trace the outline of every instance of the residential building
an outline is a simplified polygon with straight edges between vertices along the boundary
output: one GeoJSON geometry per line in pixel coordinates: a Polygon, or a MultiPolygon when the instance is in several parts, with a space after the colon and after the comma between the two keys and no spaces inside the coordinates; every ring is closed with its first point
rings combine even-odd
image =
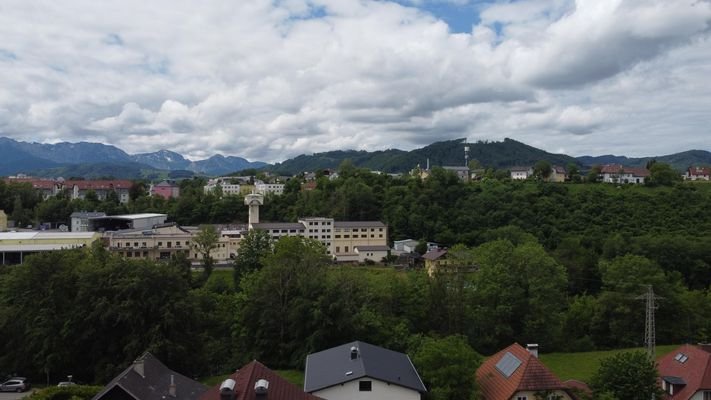
{"type": "Polygon", "coordinates": [[[302,389],[291,383],[259,362],[255,360],[239,369],[218,385],[212,387],[200,396],[198,400],[257,400],[261,399],[268,400],[323,400],[318,397],[304,392],[302,389]]]}
{"type": "Polygon", "coordinates": [[[548,178],[548,182],[553,182],[560,183],[565,182],[567,176],[567,172],[566,171],[563,167],[559,166],[552,166],[551,168],[551,172],[548,178]]]}
{"type": "Polygon", "coordinates": [[[600,177],[603,182],[619,184],[641,184],[645,183],[645,180],[649,178],[650,174],[648,170],[644,168],[625,167],[619,164],[609,164],[601,167],[600,177]]]}
{"type": "Polygon", "coordinates": [[[28,177],[24,175],[17,175],[19,176],[9,177],[3,180],[7,183],[26,183],[32,185],[32,187],[40,193],[45,200],[58,194],[62,188],[62,181],[47,179],[43,179],[28,177]]]}
{"type": "Polygon", "coordinates": [[[101,239],[101,234],[94,232],[67,232],[45,231],[27,231],[25,232],[0,232],[0,261],[1,265],[15,264],[22,264],[26,256],[32,254],[36,253],[68,249],[90,247],[92,243],[101,239]]]}
{"type": "Polygon", "coordinates": [[[93,191],[99,200],[105,200],[111,192],[115,192],[119,202],[126,203],[130,200],[129,191],[134,183],[128,180],[76,180],[50,179],[41,179],[22,176],[6,178],[5,182],[29,183],[36,189],[42,193],[43,198],[54,196],[66,190],[71,199],[83,199],[89,191],[93,191]]]}
{"type": "Polygon", "coordinates": [[[255,184],[256,192],[265,196],[269,194],[278,195],[283,194],[285,185],[284,184],[270,183],[266,183],[260,182],[255,184]]]}
{"type": "Polygon", "coordinates": [[[109,250],[127,258],[133,258],[157,260],[168,260],[174,255],[178,253],[184,253],[189,259],[191,255],[192,239],[193,233],[173,223],[169,224],[160,224],[147,229],[132,229],[107,232],[104,236],[109,250]]]}
{"type": "Polygon", "coordinates": [[[685,180],[698,181],[707,181],[711,180],[711,167],[705,167],[695,166],[693,167],[689,167],[683,176],[685,180]]]}
{"type": "Polygon", "coordinates": [[[422,256],[425,264],[425,268],[427,272],[430,277],[434,275],[437,271],[451,263],[451,260],[447,259],[448,250],[436,248],[429,251],[422,256]]]}
{"type": "Polygon", "coordinates": [[[155,185],[151,185],[149,192],[151,196],[160,197],[166,199],[175,198],[179,198],[180,194],[180,186],[173,181],[163,181],[155,185]]]}
{"type": "Polygon", "coordinates": [[[487,400],[537,400],[537,395],[544,394],[547,399],[568,400],[575,400],[576,398],[571,386],[580,386],[580,382],[571,382],[570,386],[560,381],[538,358],[538,345],[530,345],[525,348],[515,343],[485,360],[476,372],[476,381],[483,398],[487,400]]]}
{"type": "Polygon", "coordinates": [[[90,226],[89,220],[92,218],[103,217],[107,215],[103,212],[89,212],[84,211],[80,212],[73,212],[70,216],[71,222],[71,226],[70,228],[72,232],[87,232],[91,231],[90,226]]]}
{"type": "Polygon", "coordinates": [[[454,172],[461,181],[468,182],[470,179],[470,171],[468,167],[466,166],[443,166],[442,168],[448,171],[454,172]]]}
{"type": "Polygon", "coordinates": [[[359,341],[355,341],[312,354],[307,355],[304,383],[304,391],[327,400],[379,399],[406,400],[420,400],[426,389],[410,358],[404,354],[359,341]]]}
{"type": "Polygon", "coordinates": [[[209,389],[200,383],[169,369],[163,363],[150,353],[146,352],[137,359],[103,388],[92,400],[163,400],[167,399],[182,400],[196,400],[209,389]]]}
{"type": "Polygon", "coordinates": [[[99,200],[105,200],[111,192],[115,192],[120,203],[128,203],[130,198],[129,193],[130,188],[133,186],[133,182],[128,180],[69,180],[63,182],[62,187],[68,190],[72,199],[84,199],[89,192],[93,191],[99,200]]]}
{"type": "Polygon", "coordinates": [[[533,168],[529,166],[515,166],[510,168],[510,175],[512,180],[525,180],[532,176],[533,176],[533,168]]]}
{"type": "Polygon", "coordinates": [[[235,183],[229,178],[216,178],[214,179],[210,179],[204,187],[204,193],[206,194],[217,191],[219,188],[224,196],[229,196],[238,195],[242,194],[242,187],[239,183],[235,183]]]}
{"type": "Polygon", "coordinates": [[[659,359],[658,368],[662,388],[666,393],[665,398],[669,400],[711,400],[711,344],[692,345],[688,344],[678,348],[659,359]]]}

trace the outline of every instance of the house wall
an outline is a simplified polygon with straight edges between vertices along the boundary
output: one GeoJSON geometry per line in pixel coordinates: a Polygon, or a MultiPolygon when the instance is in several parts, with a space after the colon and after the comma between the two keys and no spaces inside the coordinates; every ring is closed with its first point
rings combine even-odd
{"type": "Polygon", "coordinates": [[[326,247],[328,254],[334,254],[333,240],[334,234],[334,220],[331,218],[322,218],[308,218],[299,220],[299,223],[303,224],[305,228],[303,235],[307,238],[318,240],[326,247]]]}
{"type": "MultiPolygon", "coordinates": [[[[525,397],[528,400],[535,400],[536,398],[535,396],[536,392],[530,391],[521,391],[516,393],[512,396],[512,400],[517,400],[521,397],[525,397]]],[[[556,390],[551,393],[552,394],[560,395],[562,400],[573,400],[571,396],[565,392],[561,390],[556,390]]]]}
{"type": "Polygon", "coordinates": [[[318,391],[311,393],[326,400],[421,400],[420,392],[410,389],[369,378],[362,378],[357,380],[334,386],[318,391]],[[372,391],[368,392],[363,392],[359,391],[359,381],[372,381],[372,391]]]}
{"type": "Polygon", "coordinates": [[[358,250],[358,262],[365,262],[366,259],[371,260],[379,263],[382,259],[388,255],[388,250],[382,251],[372,251],[374,250],[362,251],[358,250]]]}

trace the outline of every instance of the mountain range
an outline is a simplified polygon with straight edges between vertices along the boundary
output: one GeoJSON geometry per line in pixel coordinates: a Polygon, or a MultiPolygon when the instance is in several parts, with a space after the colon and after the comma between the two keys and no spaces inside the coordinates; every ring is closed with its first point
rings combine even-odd
{"type": "Polygon", "coordinates": [[[112,176],[116,178],[147,178],[151,179],[177,177],[187,177],[196,174],[211,175],[221,175],[250,168],[262,168],[268,164],[261,162],[252,162],[240,157],[216,155],[204,160],[190,161],[179,154],[168,150],[162,150],[152,153],[130,155],[115,146],[89,142],[46,144],[22,142],[0,136],[0,175],[8,175],[22,173],[38,176],[72,176],[90,178],[105,176],[112,176]]]}
{"type": "Polygon", "coordinates": [[[260,169],[282,175],[291,175],[301,172],[338,167],[342,161],[349,160],[356,166],[386,172],[406,172],[417,166],[465,166],[464,147],[469,147],[469,160],[478,160],[483,166],[500,169],[516,166],[530,166],[541,160],[547,160],[553,165],[566,166],[572,163],[584,170],[594,165],[601,165],[614,163],[629,166],[644,166],[652,159],[670,164],[680,172],[692,165],[711,165],[711,153],[703,150],[692,150],[663,156],[634,158],[613,155],[573,157],[563,154],[550,153],[511,139],[505,139],[499,142],[489,141],[466,143],[461,139],[436,142],[421,148],[410,151],[392,149],[369,152],[365,151],[342,150],[303,155],[272,165],[257,161],[251,162],[241,157],[216,155],[204,160],[192,161],[175,152],[168,150],[130,155],[114,146],[90,142],[46,144],[21,142],[0,136],[0,176],[22,173],[45,177],[74,177],[95,178],[109,176],[126,179],[144,178],[148,179],[183,178],[198,175],[216,176],[225,175],[247,169],[260,169]]]}

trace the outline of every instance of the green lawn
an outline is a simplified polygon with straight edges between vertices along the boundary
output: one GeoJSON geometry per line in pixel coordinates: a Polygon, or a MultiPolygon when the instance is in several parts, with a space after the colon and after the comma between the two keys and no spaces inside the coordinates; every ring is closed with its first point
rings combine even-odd
{"type": "MultiPolygon", "coordinates": [[[[589,382],[591,378],[598,369],[600,360],[620,352],[634,350],[644,350],[641,348],[636,349],[626,349],[577,353],[558,353],[540,354],[541,361],[549,368],[563,381],[573,379],[589,382]]],[[[658,358],[670,352],[679,345],[665,345],[663,346],[657,346],[656,353],[658,358]]]]}

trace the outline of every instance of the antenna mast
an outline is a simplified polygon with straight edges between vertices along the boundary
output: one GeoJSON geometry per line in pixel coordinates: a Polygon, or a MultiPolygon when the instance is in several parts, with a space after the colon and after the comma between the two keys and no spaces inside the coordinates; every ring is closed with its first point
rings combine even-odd
{"type": "Polygon", "coordinates": [[[642,299],[646,301],[645,340],[645,347],[650,359],[654,360],[655,358],[656,335],[655,318],[655,311],[658,307],[655,300],[663,298],[655,295],[653,290],[653,286],[651,284],[647,286],[647,292],[643,295],[637,297],[637,299],[642,299]]]}

